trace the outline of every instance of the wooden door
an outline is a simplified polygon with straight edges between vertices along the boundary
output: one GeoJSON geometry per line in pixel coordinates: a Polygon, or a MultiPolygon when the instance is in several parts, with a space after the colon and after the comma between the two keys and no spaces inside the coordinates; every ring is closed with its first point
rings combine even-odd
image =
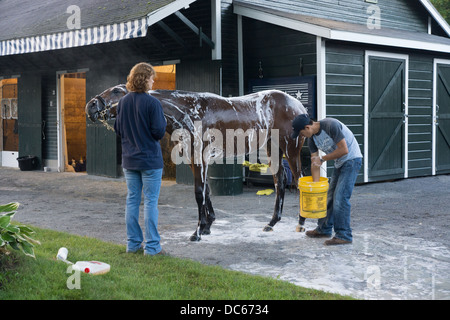
{"type": "Polygon", "coordinates": [[[406,168],[405,153],[407,146],[405,141],[406,136],[405,132],[406,112],[406,92],[405,88],[406,62],[404,59],[376,56],[369,56],[368,63],[368,103],[368,181],[376,181],[404,177],[406,168]]]}
{"type": "Polygon", "coordinates": [[[450,64],[437,64],[436,73],[436,118],[435,122],[436,128],[436,155],[435,159],[436,167],[436,174],[449,173],[450,171],[450,64]]]}
{"type": "MultiPolygon", "coordinates": [[[[121,161],[121,149],[120,140],[114,131],[109,129],[102,123],[98,121],[95,123],[86,118],[86,165],[88,174],[112,177],[118,177],[122,174],[121,161]]],[[[112,68],[108,70],[100,69],[89,70],[86,74],[86,102],[98,94],[111,87],[124,82],[120,75],[127,75],[126,71],[112,68]]],[[[111,128],[116,120],[111,120],[108,122],[111,128]]]]}
{"type": "Polygon", "coordinates": [[[20,106],[18,109],[18,122],[19,144],[19,156],[25,156],[29,155],[36,156],[39,162],[39,167],[42,163],[42,112],[41,89],[41,74],[22,74],[18,81],[18,103],[20,106]]]}

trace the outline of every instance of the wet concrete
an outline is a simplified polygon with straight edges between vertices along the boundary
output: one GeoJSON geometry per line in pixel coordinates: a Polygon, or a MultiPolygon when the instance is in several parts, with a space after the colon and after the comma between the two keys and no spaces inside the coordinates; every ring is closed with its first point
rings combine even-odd
{"type": "MultiPolygon", "coordinates": [[[[334,247],[323,246],[324,239],[309,239],[302,233],[295,232],[299,207],[298,191],[286,192],[283,217],[271,233],[261,231],[271,217],[276,195],[262,196],[255,195],[257,191],[266,187],[244,187],[244,193],[237,196],[212,196],[217,219],[211,230],[211,235],[203,236],[201,242],[190,242],[189,237],[194,231],[197,224],[197,209],[192,186],[180,185],[170,181],[163,182],[159,204],[160,217],[159,226],[163,246],[171,255],[254,274],[264,275],[288,281],[301,286],[349,295],[363,299],[450,299],[450,252],[449,248],[450,232],[450,175],[441,175],[356,186],[352,199],[352,223],[354,244],[334,247]]],[[[106,241],[122,244],[126,242],[124,214],[126,187],[123,179],[113,179],[82,174],[33,171],[29,172],[0,167],[0,204],[18,200],[22,205],[14,218],[19,222],[45,228],[98,238],[106,241]]],[[[307,230],[315,227],[316,220],[306,220],[307,230]]]]}

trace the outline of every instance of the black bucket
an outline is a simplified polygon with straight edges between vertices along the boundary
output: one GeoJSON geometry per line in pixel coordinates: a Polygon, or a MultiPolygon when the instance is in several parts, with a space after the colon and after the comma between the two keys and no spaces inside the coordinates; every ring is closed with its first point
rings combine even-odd
{"type": "Polygon", "coordinates": [[[219,164],[215,163],[208,165],[208,183],[212,195],[237,195],[243,193],[243,173],[242,164],[237,164],[237,158],[234,158],[233,163],[229,164],[223,158],[223,164],[219,164]]]}
{"type": "Polygon", "coordinates": [[[18,163],[21,171],[27,171],[36,170],[38,166],[38,159],[36,156],[28,155],[29,156],[25,156],[17,158],[18,163]]]}

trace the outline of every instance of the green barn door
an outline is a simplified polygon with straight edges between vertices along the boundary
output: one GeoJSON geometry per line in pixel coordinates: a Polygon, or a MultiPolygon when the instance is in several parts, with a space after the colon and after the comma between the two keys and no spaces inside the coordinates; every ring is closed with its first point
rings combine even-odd
{"type": "Polygon", "coordinates": [[[42,112],[41,89],[41,75],[37,74],[22,74],[18,81],[18,102],[19,106],[18,111],[18,123],[19,145],[19,157],[31,155],[38,157],[39,167],[42,165],[42,112]]]}
{"type": "MultiPolygon", "coordinates": [[[[94,123],[86,118],[86,161],[87,173],[91,175],[97,175],[111,177],[117,177],[122,174],[121,163],[121,149],[120,142],[114,130],[109,130],[105,125],[98,121],[94,123]]],[[[123,83],[126,78],[127,73],[119,68],[104,68],[96,69],[92,68],[86,74],[86,102],[107,89],[118,84],[123,83]]],[[[109,123],[111,129],[114,124],[115,120],[111,120],[109,123]]]]}
{"type": "Polygon", "coordinates": [[[450,171],[450,64],[438,64],[436,70],[437,74],[436,83],[436,159],[436,174],[449,173],[450,171]]]}
{"type": "Polygon", "coordinates": [[[369,56],[368,63],[368,136],[368,180],[373,181],[404,177],[405,171],[405,123],[406,119],[405,114],[405,69],[406,60],[383,57],[369,56]]]}

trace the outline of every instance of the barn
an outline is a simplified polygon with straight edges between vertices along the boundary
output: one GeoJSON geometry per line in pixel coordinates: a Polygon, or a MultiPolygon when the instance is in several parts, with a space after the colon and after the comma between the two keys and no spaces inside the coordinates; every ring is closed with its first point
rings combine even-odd
{"type": "MultiPolygon", "coordinates": [[[[34,155],[39,161],[39,169],[45,167],[51,170],[66,171],[70,164],[84,162],[88,173],[116,177],[120,175],[120,149],[116,135],[100,125],[85,120],[77,108],[108,87],[125,82],[128,71],[136,62],[147,61],[158,67],[161,88],[213,92],[225,96],[234,96],[269,88],[275,88],[288,92],[303,102],[314,118],[334,117],[347,124],[356,136],[364,155],[364,164],[358,179],[359,183],[450,173],[450,27],[428,0],[175,0],[139,1],[113,0],[36,2],[25,0],[19,9],[12,0],[5,0],[0,3],[0,84],[2,88],[1,166],[17,166],[17,156],[34,155]]],[[[183,181],[184,167],[177,169],[177,180],[183,181]]],[[[331,173],[333,163],[327,163],[327,172],[331,173]]]]}
{"type": "MultiPolygon", "coordinates": [[[[39,159],[38,167],[54,171],[68,171],[73,163],[84,163],[89,174],[116,177],[120,175],[120,150],[115,133],[107,130],[104,126],[87,121],[83,109],[88,100],[107,88],[120,83],[125,83],[128,72],[135,63],[146,61],[158,67],[159,78],[156,88],[172,89],[176,88],[220,93],[220,48],[216,39],[220,34],[212,27],[218,25],[213,19],[220,19],[220,8],[215,8],[221,1],[168,0],[142,1],[113,0],[109,1],[55,1],[47,2],[23,1],[19,7],[15,1],[5,0],[0,5],[0,78],[5,89],[12,82],[16,83],[16,97],[17,107],[17,117],[13,120],[8,114],[3,121],[4,125],[1,131],[3,139],[1,166],[18,166],[17,157],[31,155],[39,159]]],[[[5,105],[11,103],[5,100],[5,105]]],[[[1,107],[7,110],[11,107],[1,107]]]]}
{"type": "MultiPolygon", "coordinates": [[[[450,110],[450,64],[450,27],[429,1],[375,0],[305,1],[257,1],[235,0],[233,11],[237,14],[240,45],[240,73],[242,89],[260,64],[267,78],[295,77],[299,75],[316,77],[316,118],[333,117],[348,125],[356,136],[364,156],[364,164],[358,178],[358,182],[365,182],[448,173],[450,169],[450,124],[448,118],[450,110]]],[[[333,163],[328,163],[328,174],[333,163]]]]}

